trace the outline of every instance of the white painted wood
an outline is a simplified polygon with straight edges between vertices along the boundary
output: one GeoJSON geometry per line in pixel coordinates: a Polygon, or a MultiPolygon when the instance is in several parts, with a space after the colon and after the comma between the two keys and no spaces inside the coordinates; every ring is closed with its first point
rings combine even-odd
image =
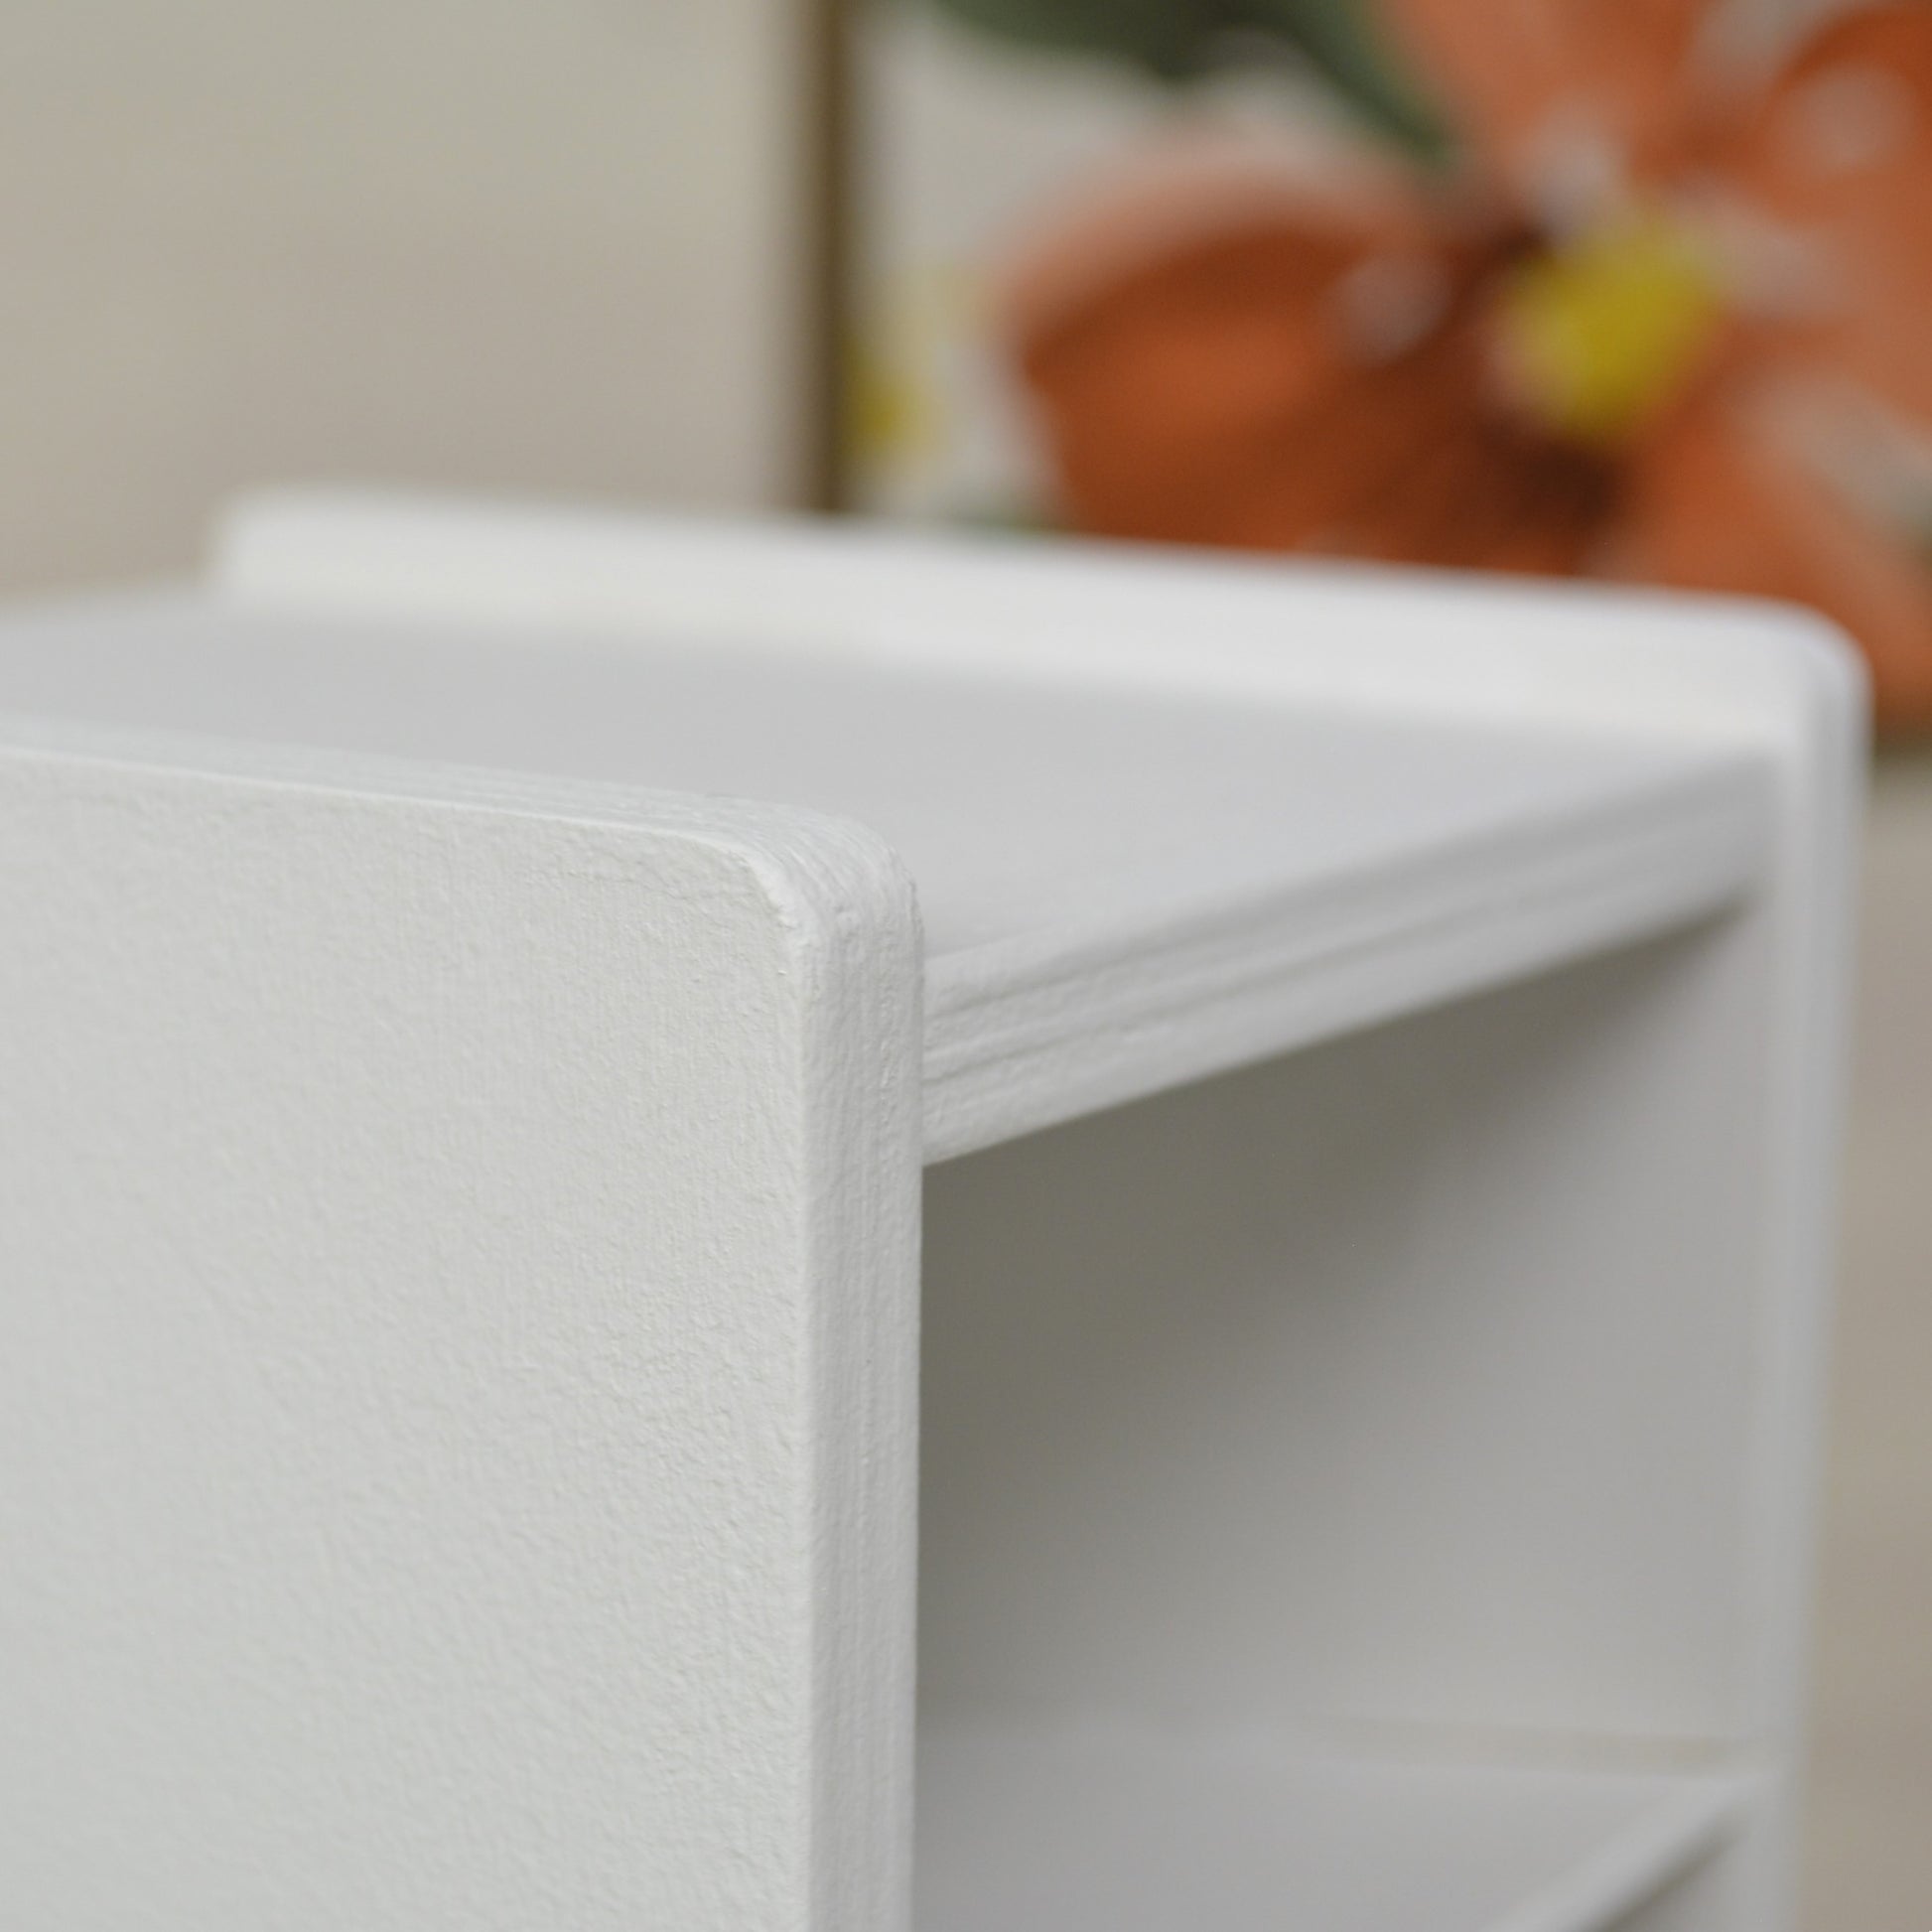
{"type": "Polygon", "coordinates": [[[2,1916],[20,1926],[218,1928],[860,1928],[903,1923],[909,1818],[917,987],[910,896],[888,851],[855,829],[794,812],[206,746],[195,752],[16,728],[0,750],[0,1813],[2,1916]]]}
{"type": "Polygon", "coordinates": [[[1767,608],[996,544],[310,497],[241,516],[209,591],[85,602],[0,621],[0,1803],[27,1821],[34,1883],[75,1923],[179,1926],[606,1924],[907,1932],[912,1729],[922,1738],[920,1932],[1279,1923],[1318,1932],[1784,1932],[1789,1883],[1859,705],[1848,661],[1814,621],[1767,608]],[[920,1405],[917,1705],[911,1680],[914,1412],[920,1405]]]}
{"type": "MultiPolygon", "coordinates": [[[[232,518],[217,557],[217,582],[249,608],[345,617],[407,616],[564,635],[651,632],[897,675],[953,673],[1044,699],[1073,692],[1085,716],[1105,692],[1188,710],[1207,703],[1312,719],[1317,740],[1344,729],[1337,712],[1528,734],[1534,742],[1636,733],[1650,759],[1670,748],[1708,762],[1742,757],[1842,848],[1843,796],[1861,717],[1855,672],[1825,623],[1787,607],[1476,582],[1465,578],[1207,559],[1113,546],[947,539],[777,523],[740,527],[313,493],[258,500],[232,518]]],[[[1390,990],[1371,999],[1372,960],[1341,995],[1270,935],[1271,912],[1299,924],[1293,889],[1203,910],[1184,891],[1164,909],[1197,916],[1192,928],[1066,935],[1080,966],[1060,977],[1049,958],[946,962],[943,937],[929,952],[930,1151],[954,1154],[1269,1051],[1647,931],[1720,904],[1741,881],[1732,824],[1684,824],[1644,855],[1636,823],[1623,872],[1549,892],[1547,910],[1458,854],[1437,872],[1465,880],[1464,944],[1394,940],[1390,990]],[[1227,997],[1227,968],[1246,940],[1271,991],[1227,997]]],[[[1176,838],[1198,867],[1219,859],[1228,828],[1194,821],[1211,786],[1190,770],[1176,832],[1162,792],[1143,816],[1134,804],[1168,767],[1172,744],[1103,769],[1113,783],[1089,786],[1062,734],[973,787],[976,819],[1038,765],[1075,774],[1061,792],[1103,799],[1094,820],[1125,824],[1137,845],[1176,838]]],[[[1306,800],[1277,843],[1267,797],[1252,802],[1236,849],[1266,848],[1280,872],[1313,859],[1306,800]]],[[[1363,789],[1396,786],[1418,802],[1422,842],[1447,804],[1398,754],[1363,789]]],[[[1001,846],[1009,870],[1049,833],[1035,813],[1001,846]]],[[[1618,819],[1647,809],[1626,790],[1592,831],[1614,849],[1618,819]]],[[[1523,816],[1543,833],[1573,800],[1543,799],[1523,816]]],[[[1469,746],[1505,788],[1502,745],[1469,746]]],[[[1091,853],[1059,877],[1063,893],[1093,864],[1091,853]]],[[[929,860],[909,853],[927,900],[929,860]]],[[[1487,787],[1454,785],[1463,810],[1487,787]]],[[[1588,764],[1592,754],[1572,743],[1558,754],[1588,764]]]]}
{"type": "Polygon", "coordinates": [[[650,630],[577,636],[435,621],[357,621],[175,597],[82,604],[0,629],[0,703],[31,712],[808,804],[873,826],[902,854],[918,880],[926,929],[925,1143],[936,1160],[1708,914],[1743,893],[1765,863],[1772,772],[1747,751],[1643,737],[1370,713],[1279,689],[1187,700],[1134,686],[1076,689],[958,665],[859,666],[840,654],[691,642],[650,630]]]}
{"type": "Polygon", "coordinates": [[[925,1201],[921,1685],[933,1718],[1132,1712],[1218,1731],[1321,1722],[1474,1747],[1494,1737],[1610,1740],[1648,1761],[1771,1746],[1788,1687],[1755,1654],[1791,1587],[1750,1561],[1761,1517],[1792,1506],[1764,1464],[1765,1351],[1781,1315],[1753,1230],[1766,1207],[1752,1048],[1763,1022],[1742,921],[1676,936],[932,1169],[925,1201]]]}
{"type": "Polygon", "coordinates": [[[1053,1928],[1053,1932],[1166,1932],[1187,1926],[1290,1926],[1324,1932],[1383,1932],[1398,1925],[1440,1932],[1588,1932],[1617,1925],[1722,1845],[1757,1796],[1756,1779],[1735,1769],[1643,1774],[1376,1758],[1259,1736],[1177,1736],[1114,1725],[1059,1732],[1004,1726],[937,1726],[921,1741],[917,1920],[922,1932],[984,1932],[991,1927],[1053,1928]]]}

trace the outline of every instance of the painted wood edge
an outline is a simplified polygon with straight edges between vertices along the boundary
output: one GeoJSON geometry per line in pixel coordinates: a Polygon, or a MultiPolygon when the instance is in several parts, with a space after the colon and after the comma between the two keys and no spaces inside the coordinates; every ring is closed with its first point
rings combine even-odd
{"type": "Polygon", "coordinates": [[[783,932],[801,1036],[806,1224],[800,1275],[811,1285],[808,1518],[799,1533],[809,1567],[811,1719],[800,1740],[810,1759],[809,1932],[903,1932],[910,1910],[915,1640],[918,1336],[920,943],[915,890],[894,851],[867,829],[824,814],[621,787],[159,733],[108,731],[0,714],[0,759],[139,768],[268,794],[338,793],[425,808],[642,832],[702,845],[738,863],[783,932]]]}
{"type": "MultiPolygon", "coordinates": [[[[1765,1316],[1760,1343],[1744,1557],[1752,1610],[1739,1634],[1738,1736],[1786,1756],[1782,1866],[1795,1865],[1797,1763],[1807,1725],[1817,1528],[1824,1486],[1823,1450],[1838,1232],[1839,1175],[1850,1066],[1848,1040],[1856,943],[1858,856],[1869,758],[1869,693],[1862,666],[1848,645],[1791,698],[1784,723],[1774,857],[1761,916],[1775,980],[1762,1115],[1766,1124],[1765,1316]]],[[[1771,1932],[1795,1922],[1796,1885],[1786,1882],[1769,1907],[1771,1932]]]]}
{"type": "Polygon", "coordinates": [[[1772,829],[1773,774],[1762,760],[1739,760],[1674,777],[1638,799],[1507,831],[1449,851],[1407,854],[1378,871],[1070,953],[1016,973],[973,953],[940,957],[928,965],[925,1076],[927,1161],[939,1161],[1206,1075],[1308,1045],[1714,916],[1741,900],[1764,872],[1772,829]]]}
{"type": "Polygon", "coordinates": [[[893,899],[914,891],[897,852],[866,825],[809,808],[494,767],[462,765],[156,728],[104,726],[23,712],[0,711],[0,744],[22,756],[49,756],[183,772],[262,786],[346,792],[438,807],[658,831],[739,852],[788,921],[807,925],[814,916],[834,917],[846,897],[862,898],[890,878],[893,899]]]}
{"type": "Polygon", "coordinates": [[[829,818],[786,834],[798,989],[806,1057],[803,1089],[816,1113],[805,1138],[810,1170],[802,1181],[810,1207],[815,1466],[807,1537],[815,1570],[813,1601],[811,1932],[903,1932],[911,1913],[915,1757],[922,1091],[921,938],[914,886],[890,847],[865,830],[829,818]]]}
{"type": "Polygon", "coordinates": [[[1486,1932],[1607,1932],[1705,1862],[1740,1830],[1762,1800],[1767,1781],[1763,1774],[1730,1773],[1672,1779],[1673,1789],[1577,1866],[1489,1928],[1486,1932]]]}
{"type": "Polygon", "coordinates": [[[998,678],[1311,701],[1392,712],[1760,743],[1786,734],[1794,691],[1858,693],[1857,659],[1831,623],[1795,607],[1744,599],[1404,568],[1343,565],[1060,538],[931,532],[795,518],[726,521],[367,491],[286,489],[243,500],[220,526],[210,572],[217,592],[244,605],[580,632],[653,630],[692,642],[708,637],[901,666],[926,664],[998,678]]]}

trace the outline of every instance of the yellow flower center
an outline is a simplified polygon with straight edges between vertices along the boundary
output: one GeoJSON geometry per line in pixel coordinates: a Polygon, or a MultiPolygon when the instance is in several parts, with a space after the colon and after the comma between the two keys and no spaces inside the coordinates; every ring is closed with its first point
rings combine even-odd
{"type": "Polygon", "coordinates": [[[1643,426],[1679,391],[1711,347],[1723,310],[1723,290],[1710,253],[1684,225],[1656,216],[1630,217],[1582,233],[1515,271],[1503,292],[1500,314],[1504,374],[1519,401],[1551,432],[1592,447],[1615,447],[1643,426]]]}

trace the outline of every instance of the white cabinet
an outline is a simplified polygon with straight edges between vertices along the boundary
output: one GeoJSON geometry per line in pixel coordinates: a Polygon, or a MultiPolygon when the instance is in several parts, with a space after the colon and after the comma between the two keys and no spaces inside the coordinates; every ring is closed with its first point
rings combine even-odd
{"type": "Polygon", "coordinates": [[[1860,709],[1848,661],[1808,619],[1769,608],[785,527],[744,529],[312,496],[264,502],[233,522],[209,586],[23,612],[0,625],[0,1822],[9,1920],[89,1928],[675,1928],[675,1932],[1758,1932],[1785,1923],[1860,709]]]}

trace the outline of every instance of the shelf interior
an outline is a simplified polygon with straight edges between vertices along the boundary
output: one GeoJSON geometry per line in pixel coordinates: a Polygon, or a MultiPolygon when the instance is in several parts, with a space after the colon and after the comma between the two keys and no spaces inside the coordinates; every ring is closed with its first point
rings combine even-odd
{"type": "Polygon", "coordinates": [[[1190,1932],[1203,1925],[1313,1932],[1586,1932],[1614,1925],[1712,1853],[1749,1807],[1756,1782],[1738,1771],[1585,1770],[1354,1755],[1286,1744],[1267,1736],[1196,1737],[1126,1728],[1023,1728],[976,1722],[921,1726],[916,1876],[916,1932],[1190,1932]]]}
{"type": "Polygon", "coordinates": [[[866,823],[898,851],[918,884],[927,940],[928,1155],[938,1159],[1695,918],[1738,897],[1758,870],[1769,812],[1766,774],[1746,756],[1643,735],[1555,733],[1283,698],[1273,701],[765,645],[272,611],[175,592],[57,606],[0,625],[0,711],[747,798],[816,809],[866,823]]]}

